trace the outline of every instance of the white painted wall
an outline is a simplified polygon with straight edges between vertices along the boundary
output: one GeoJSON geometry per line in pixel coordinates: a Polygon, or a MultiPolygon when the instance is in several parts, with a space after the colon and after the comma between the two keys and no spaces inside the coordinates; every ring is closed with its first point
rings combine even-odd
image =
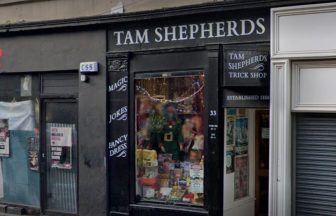
{"type": "Polygon", "coordinates": [[[61,19],[67,19],[72,18],[92,16],[107,15],[112,13],[145,11],[166,8],[213,2],[217,0],[38,0],[40,1],[32,0],[0,0],[0,24],[19,23],[38,21],[61,19]]]}
{"type": "Polygon", "coordinates": [[[308,58],[320,56],[335,56],[336,48],[335,37],[336,39],[336,26],[334,23],[336,19],[336,8],[335,3],[331,3],[327,4],[321,4],[278,8],[272,9],[272,50],[273,58],[307,57],[308,58]]]}
{"type": "Polygon", "coordinates": [[[276,8],[271,9],[271,58],[272,62],[271,73],[271,116],[270,149],[269,216],[290,216],[292,213],[292,193],[291,189],[292,183],[291,130],[292,124],[291,120],[292,112],[300,111],[319,112],[331,112],[330,105],[335,106],[335,100],[324,96],[326,90],[332,90],[334,95],[335,76],[336,70],[323,66],[316,70],[317,65],[326,63],[311,60],[317,60],[336,58],[336,3],[328,3],[276,8]],[[303,77],[299,78],[293,78],[297,69],[297,62],[295,63],[298,59],[303,60],[310,60],[307,64],[316,66],[307,69],[301,70],[303,77]],[[314,105],[309,107],[307,104],[314,105]],[[328,75],[330,79],[327,80],[328,75]]]}
{"type": "Polygon", "coordinates": [[[335,86],[336,78],[336,61],[297,61],[292,63],[292,111],[325,111],[327,110],[332,111],[336,111],[336,84],[335,86]]]}

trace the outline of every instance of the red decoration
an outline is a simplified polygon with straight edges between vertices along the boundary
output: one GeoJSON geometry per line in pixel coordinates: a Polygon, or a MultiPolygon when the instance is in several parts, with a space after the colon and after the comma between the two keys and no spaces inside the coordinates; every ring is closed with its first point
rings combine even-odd
{"type": "MultiPolygon", "coordinates": [[[[3,55],[3,49],[0,48],[0,59],[3,55]]],[[[0,69],[2,67],[2,63],[0,61],[0,69]]]]}

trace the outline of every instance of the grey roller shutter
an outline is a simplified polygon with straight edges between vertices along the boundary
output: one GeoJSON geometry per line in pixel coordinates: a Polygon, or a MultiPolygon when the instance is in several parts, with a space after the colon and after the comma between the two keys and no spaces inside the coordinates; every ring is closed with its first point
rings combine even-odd
{"type": "Polygon", "coordinates": [[[296,141],[294,157],[295,168],[294,169],[294,188],[295,212],[297,216],[305,215],[306,216],[312,215],[317,216],[321,215],[332,216],[336,216],[336,115],[301,114],[296,117],[295,139],[296,141]]]}
{"type": "Polygon", "coordinates": [[[78,88],[79,84],[78,79],[78,74],[76,73],[47,73],[42,75],[42,94],[51,95],[55,94],[68,95],[74,95],[78,94],[78,88]]]}

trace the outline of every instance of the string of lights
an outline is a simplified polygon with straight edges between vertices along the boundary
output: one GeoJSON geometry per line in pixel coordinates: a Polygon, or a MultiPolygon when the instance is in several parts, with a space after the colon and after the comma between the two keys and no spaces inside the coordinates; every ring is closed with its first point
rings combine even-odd
{"type": "Polygon", "coordinates": [[[168,103],[175,103],[175,104],[183,102],[188,100],[192,98],[200,92],[201,92],[204,87],[204,83],[199,89],[189,96],[176,100],[164,99],[159,99],[152,96],[151,95],[147,90],[139,86],[136,86],[136,90],[141,92],[145,95],[151,100],[155,102],[168,103]]]}

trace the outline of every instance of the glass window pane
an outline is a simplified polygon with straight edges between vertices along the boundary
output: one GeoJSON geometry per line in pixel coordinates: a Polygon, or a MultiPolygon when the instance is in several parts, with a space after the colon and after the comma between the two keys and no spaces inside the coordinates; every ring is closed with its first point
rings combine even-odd
{"type": "Polygon", "coordinates": [[[38,155],[39,155],[39,133],[40,129],[39,124],[39,91],[40,81],[38,75],[0,74],[0,155],[1,159],[0,166],[0,202],[31,206],[36,208],[40,208],[40,179],[38,155]]]}
{"type": "Polygon", "coordinates": [[[47,209],[53,211],[60,211],[70,213],[77,213],[77,175],[78,171],[77,169],[78,165],[77,150],[78,149],[77,142],[77,128],[76,124],[77,120],[77,112],[78,108],[76,103],[68,101],[59,102],[55,101],[53,102],[47,102],[45,106],[46,116],[46,136],[47,158],[47,192],[48,196],[47,203],[47,209]]]}
{"type": "Polygon", "coordinates": [[[135,83],[136,89],[135,95],[136,131],[136,183],[137,195],[144,201],[150,201],[174,204],[203,205],[204,201],[204,113],[205,106],[204,103],[204,74],[197,74],[185,76],[159,77],[159,76],[147,78],[136,79],[135,83]]]}

